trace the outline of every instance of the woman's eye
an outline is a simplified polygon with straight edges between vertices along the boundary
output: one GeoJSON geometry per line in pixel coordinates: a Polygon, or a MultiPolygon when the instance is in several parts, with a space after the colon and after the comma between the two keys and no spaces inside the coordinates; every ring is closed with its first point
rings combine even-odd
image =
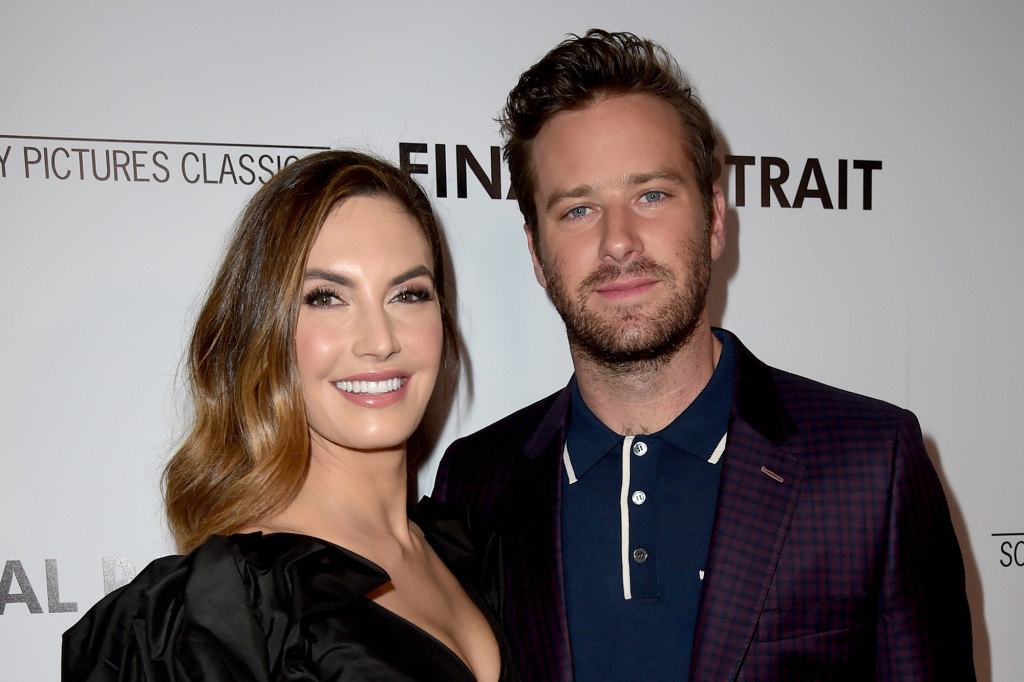
{"type": "Polygon", "coordinates": [[[341,302],[339,297],[333,291],[323,288],[317,288],[308,293],[304,299],[305,303],[313,307],[329,307],[337,304],[341,302]]]}
{"type": "Polygon", "coordinates": [[[425,288],[414,287],[400,290],[395,296],[393,300],[397,302],[408,303],[414,303],[424,301],[428,301],[433,299],[433,293],[429,290],[425,288]]]}

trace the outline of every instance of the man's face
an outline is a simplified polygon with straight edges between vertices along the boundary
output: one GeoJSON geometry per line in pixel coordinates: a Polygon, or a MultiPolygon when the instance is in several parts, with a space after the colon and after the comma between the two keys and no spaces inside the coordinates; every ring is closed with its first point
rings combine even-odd
{"type": "Polygon", "coordinates": [[[538,215],[538,244],[528,235],[536,276],[565,322],[570,344],[606,366],[626,369],[637,362],[671,357],[703,321],[711,262],[720,255],[724,244],[724,202],[720,189],[715,187],[710,216],[706,215],[687,148],[684,127],[669,104],[648,95],[632,94],[607,98],[583,110],[562,112],[549,119],[532,143],[532,163],[536,178],[535,193],[538,215]]]}

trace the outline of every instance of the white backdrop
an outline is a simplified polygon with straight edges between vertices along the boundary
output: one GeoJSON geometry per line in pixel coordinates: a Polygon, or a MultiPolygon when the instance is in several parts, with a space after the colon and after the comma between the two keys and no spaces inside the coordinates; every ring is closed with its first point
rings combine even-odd
{"type": "MultiPolygon", "coordinates": [[[[491,147],[499,145],[494,117],[519,74],[565,35],[593,26],[642,33],[666,44],[694,79],[722,135],[721,157],[744,157],[742,198],[735,164],[724,164],[730,246],[714,274],[712,316],[768,363],[911,408],[920,416],[931,455],[946,486],[967,566],[980,679],[1020,680],[1024,623],[1024,465],[1019,438],[1024,358],[1017,350],[1024,326],[1020,197],[1024,107],[1024,6],[1010,2],[783,2],[679,3],[666,0],[487,3],[179,2],[174,3],[5,1],[0,7],[0,484],[0,680],[58,680],[59,635],[128,572],[171,550],[159,503],[159,470],[181,428],[178,371],[185,336],[229,225],[249,194],[280,160],[313,147],[358,146],[398,161],[401,143],[426,146],[408,159],[427,168],[415,177],[437,198],[454,261],[471,380],[451,413],[438,447],[562,386],[571,372],[562,326],[532,276],[516,202],[491,198],[471,169],[459,198],[457,146],[463,145],[489,175],[491,147]],[[783,163],[790,171],[777,196],[763,180],[779,177],[783,163]],[[870,174],[870,211],[865,206],[865,178],[870,174]]],[[[437,453],[420,471],[421,490],[430,490],[437,453]]],[[[507,170],[501,168],[501,197],[508,192],[507,170]]]]}

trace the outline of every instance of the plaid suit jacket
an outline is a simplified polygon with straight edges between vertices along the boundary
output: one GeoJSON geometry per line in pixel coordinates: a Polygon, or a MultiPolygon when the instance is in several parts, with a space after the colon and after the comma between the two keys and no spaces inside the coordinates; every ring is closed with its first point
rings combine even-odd
{"type": "MultiPolygon", "coordinates": [[[[717,505],[699,608],[689,679],[698,682],[773,680],[974,681],[971,628],[961,555],[941,485],[925,451],[917,419],[907,410],[826,386],[766,366],[735,340],[737,352],[734,395],[717,505]]],[[[434,497],[471,506],[502,533],[506,587],[504,623],[525,681],[573,680],[564,596],[560,534],[561,453],[565,438],[570,392],[565,389],[451,445],[439,466],[434,497]]],[[[666,671],[665,679],[684,679],[681,671],[666,671]]]]}

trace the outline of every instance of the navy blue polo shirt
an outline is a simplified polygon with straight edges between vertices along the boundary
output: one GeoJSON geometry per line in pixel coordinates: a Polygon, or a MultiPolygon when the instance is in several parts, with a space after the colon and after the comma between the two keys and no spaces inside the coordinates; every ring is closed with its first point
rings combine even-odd
{"type": "Polygon", "coordinates": [[[733,390],[735,351],[730,337],[716,334],[724,346],[711,380],[688,408],[663,430],[652,434],[619,436],[602,423],[584,403],[574,378],[562,484],[562,547],[567,614],[576,680],[580,682],[619,680],[685,680],[689,668],[699,597],[714,515],[733,390]]]}

